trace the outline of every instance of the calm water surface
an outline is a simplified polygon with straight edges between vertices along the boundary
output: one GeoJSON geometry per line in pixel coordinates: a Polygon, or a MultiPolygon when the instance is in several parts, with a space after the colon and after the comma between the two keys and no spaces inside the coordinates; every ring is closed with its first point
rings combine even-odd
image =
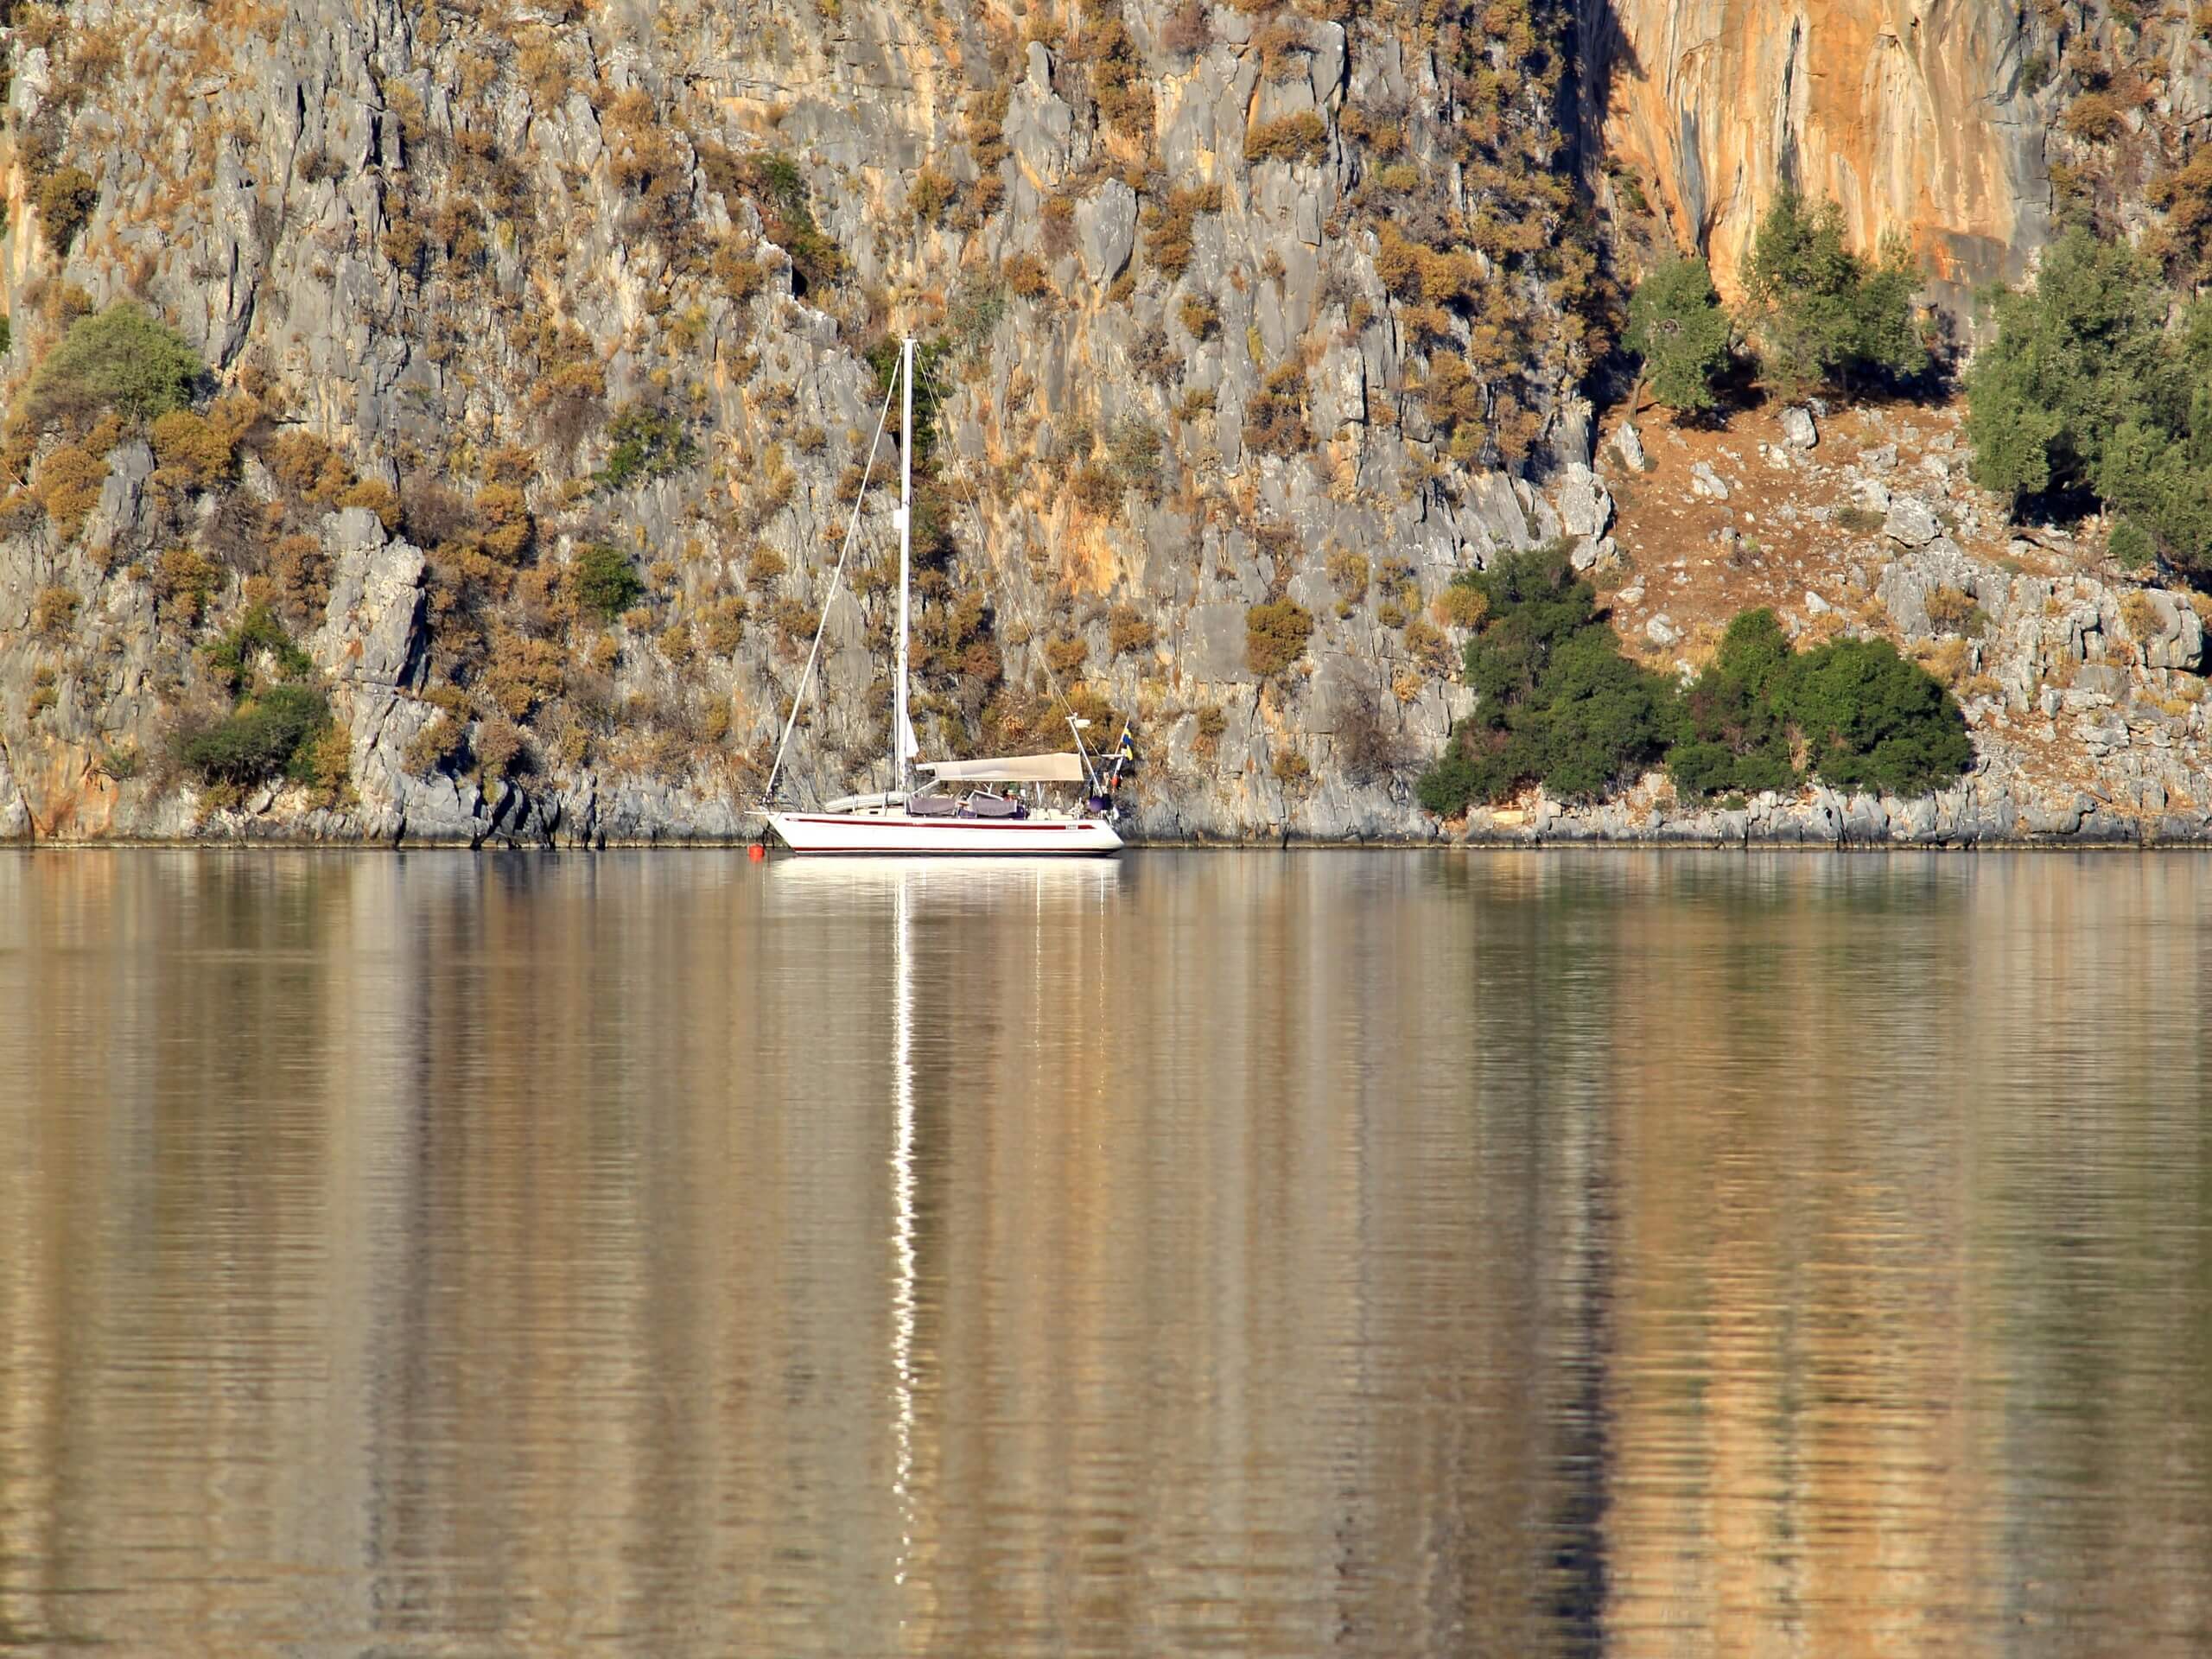
{"type": "Polygon", "coordinates": [[[524,856],[69,853],[0,856],[0,1647],[175,1655],[2184,1655],[2212,1649],[2212,859],[1151,854],[1077,868],[886,868],[686,854],[524,856]]]}

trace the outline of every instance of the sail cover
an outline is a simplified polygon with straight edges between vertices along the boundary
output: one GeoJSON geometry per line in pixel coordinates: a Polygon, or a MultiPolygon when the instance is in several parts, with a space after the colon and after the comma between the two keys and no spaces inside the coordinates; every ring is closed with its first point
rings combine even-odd
{"type": "Polygon", "coordinates": [[[915,764],[941,782],[991,782],[1011,783],[1083,782],[1088,775],[1080,755],[1071,753],[969,760],[922,760],[915,764]]]}

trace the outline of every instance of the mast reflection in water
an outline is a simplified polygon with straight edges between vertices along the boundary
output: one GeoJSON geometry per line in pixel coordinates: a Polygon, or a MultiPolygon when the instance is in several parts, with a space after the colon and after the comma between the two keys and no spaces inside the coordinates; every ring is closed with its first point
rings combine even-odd
{"type": "Polygon", "coordinates": [[[531,856],[34,854],[0,864],[0,1644],[183,1654],[1162,1654],[2203,1653],[2212,1633],[2212,1090],[2201,1033],[2212,905],[2203,859],[1154,855],[1064,866],[748,862],[719,853],[531,856]]]}

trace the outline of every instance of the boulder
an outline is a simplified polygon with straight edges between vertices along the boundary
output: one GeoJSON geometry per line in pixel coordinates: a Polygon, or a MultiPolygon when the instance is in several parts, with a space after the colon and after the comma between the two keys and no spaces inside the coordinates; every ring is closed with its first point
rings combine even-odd
{"type": "Polygon", "coordinates": [[[1692,468],[1691,487],[1694,493],[1702,497],[1725,502],[1729,499],[1729,488],[1707,461],[1698,461],[1692,468]]]}
{"type": "Polygon", "coordinates": [[[1942,525],[1932,506],[1922,498],[1900,493],[1891,498],[1883,531],[1887,537],[1909,547],[1924,547],[1942,533],[1942,525]]]}
{"type": "Polygon", "coordinates": [[[1563,469],[1562,480],[1556,492],[1556,505],[1562,533],[1592,543],[1604,536],[1611,522],[1614,505],[1605,487],[1588,466],[1572,462],[1563,469]]]}
{"type": "Polygon", "coordinates": [[[1675,625],[1668,613],[1662,612],[1656,613],[1647,620],[1643,630],[1647,638],[1653,643],[1663,648],[1670,647],[1680,642],[1683,636],[1681,629],[1675,625]]]}
{"type": "Polygon", "coordinates": [[[1782,410],[1780,423],[1785,442],[1796,449],[1811,450],[1818,442],[1817,429],[1810,411],[1803,407],[1791,406],[1782,410]]]}
{"type": "Polygon", "coordinates": [[[2193,608],[2171,593],[2153,588],[2138,590],[2120,606],[2120,616],[2125,627],[2142,649],[2144,664],[2149,667],[2196,671],[2203,658],[2204,640],[2202,625],[2193,608]]]}
{"type": "Polygon", "coordinates": [[[1628,467],[1639,472],[1646,470],[1647,463],[1645,453],[1639,432],[1632,422],[1623,421],[1618,428],[1612,442],[1623,461],[1628,467]]]}
{"type": "Polygon", "coordinates": [[[145,442],[134,440],[118,447],[108,458],[109,471],[95,508],[86,520],[83,533],[85,549],[105,563],[113,562],[119,554],[140,542],[145,517],[147,486],[155,470],[155,457],[145,442]]]}

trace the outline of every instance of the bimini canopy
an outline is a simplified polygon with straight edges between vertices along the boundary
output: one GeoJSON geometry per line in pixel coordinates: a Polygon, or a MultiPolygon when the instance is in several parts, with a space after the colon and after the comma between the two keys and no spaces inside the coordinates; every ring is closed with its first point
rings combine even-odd
{"type": "Polygon", "coordinates": [[[1071,753],[969,760],[918,760],[916,765],[940,782],[1009,783],[1083,782],[1089,777],[1080,755],[1071,753]]]}

